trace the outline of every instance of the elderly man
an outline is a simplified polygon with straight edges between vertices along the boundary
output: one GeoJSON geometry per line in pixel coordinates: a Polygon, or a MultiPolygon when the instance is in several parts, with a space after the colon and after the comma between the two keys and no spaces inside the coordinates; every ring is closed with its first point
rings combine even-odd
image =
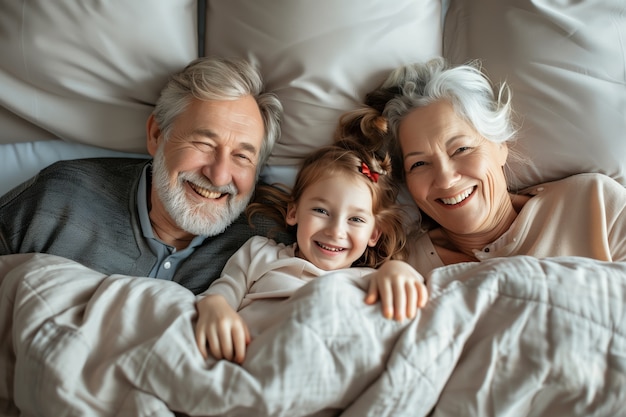
{"type": "Polygon", "coordinates": [[[172,77],[161,93],[154,110],[147,122],[147,150],[154,158],[150,160],[100,158],[58,162],[43,170],[39,174],[0,198],[0,255],[31,252],[43,252],[65,257],[107,274],[115,273],[153,277],[175,281],[196,293],[203,291],[219,274],[230,255],[250,237],[267,231],[268,223],[252,228],[242,213],[252,196],[258,175],[280,133],[281,104],[275,96],[264,92],[261,77],[254,67],[244,61],[200,57],[172,77]]]}

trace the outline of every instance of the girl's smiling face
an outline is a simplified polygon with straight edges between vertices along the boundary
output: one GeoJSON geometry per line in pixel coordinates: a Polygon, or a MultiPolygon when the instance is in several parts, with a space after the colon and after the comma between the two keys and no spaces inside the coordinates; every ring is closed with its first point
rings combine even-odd
{"type": "Polygon", "coordinates": [[[372,209],[373,204],[371,192],[365,182],[369,180],[363,175],[363,180],[337,175],[323,178],[306,188],[297,202],[289,207],[286,220],[287,224],[297,227],[298,256],[307,260],[323,270],[334,270],[349,267],[362,256],[368,246],[375,246],[380,236],[372,209]]]}
{"type": "Polygon", "coordinates": [[[399,142],[402,150],[407,186],[415,202],[421,210],[445,229],[460,234],[480,233],[492,230],[501,222],[502,216],[511,205],[503,169],[508,153],[507,145],[494,143],[481,136],[470,124],[456,114],[451,103],[442,100],[424,107],[418,108],[407,115],[400,125],[399,132],[399,142]]]}

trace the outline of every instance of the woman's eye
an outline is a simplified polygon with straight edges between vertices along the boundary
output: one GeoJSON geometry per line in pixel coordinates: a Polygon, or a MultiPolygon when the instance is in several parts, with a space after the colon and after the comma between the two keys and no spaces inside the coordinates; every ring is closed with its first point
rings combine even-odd
{"type": "Polygon", "coordinates": [[[426,164],[425,163],[424,161],[419,161],[410,165],[409,170],[410,171],[414,169],[422,166],[426,164]]]}
{"type": "Polygon", "coordinates": [[[252,160],[248,155],[244,154],[239,154],[236,156],[240,159],[244,160],[249,161],[251,162],[252,160]]]}
{"type": "Polygon", "coordinates": [[[454,153],[456,154],[463,153],[471,149],[471,147],[465,146],[461,147],[459,147],[454,153]]]}

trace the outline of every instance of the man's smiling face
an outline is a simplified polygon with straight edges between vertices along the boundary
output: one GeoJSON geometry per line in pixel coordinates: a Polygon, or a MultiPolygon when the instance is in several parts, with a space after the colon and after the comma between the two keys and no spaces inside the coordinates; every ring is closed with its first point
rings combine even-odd
{"type": "Polygon", "coordinates": [[[154,120],[148,122],[148,149],[154,158],[150,217],[153,223],[157,223],[157,229],[166,230],[180,237],[181,228],[189,235],[215,235],[220,233],[238,217],[247,205],[254,191],[257,173],[259,155],[264,135],[264,124],[256,102],[253,97],[249,96],[237,100],[227,101],[205,101],[194,99],[182,114],[176,118],[168,138],[164,138],[154,120]]]}

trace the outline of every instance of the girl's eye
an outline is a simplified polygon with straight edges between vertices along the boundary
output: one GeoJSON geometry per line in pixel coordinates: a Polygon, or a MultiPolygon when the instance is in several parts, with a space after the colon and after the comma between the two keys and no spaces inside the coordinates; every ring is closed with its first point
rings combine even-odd
{"type": "Polygon", "coordinates": [[[328,211],[322,208],[314,208],[313,211],[318,213],[327,215],[328,213],[328,211]]]}
{"type": "Polygon", "coordinates": [[[364,219],[360,217],[351,217],[349,220],[352,222],[361,223],[365,223],[365,219],[364,219]]]}

